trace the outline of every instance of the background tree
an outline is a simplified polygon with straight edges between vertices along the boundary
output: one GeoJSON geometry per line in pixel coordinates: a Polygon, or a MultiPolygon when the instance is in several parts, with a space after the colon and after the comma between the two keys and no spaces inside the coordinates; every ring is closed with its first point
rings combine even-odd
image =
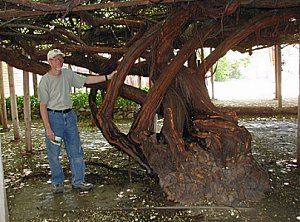
{"type": "Polygon", "coordinates": [[[238,125],[236,114],[222,112],[210,100],[205,83],[205,73],[230,49],[248,52],[255,50],[256,46],[265,47],[280,43],[292,43],[299,42],[299,1],[240,1],[236,0],[228,1],[219,0],[211,1],[175,1],[163,0],[158,2],[148,1],[95,1],[73,0],[51,4],[40,1],[2,0],[0,16],[0,59],[15,67],[43,75],[49,67],[45,62],[48,48],[60,48],[69,55],[65,58],[66,63],[86,68],[100,75],[108,74],[117,68],[118,72],[109,84],[105,83],[93,87],[90,96],[90,105],[98,126],[109,143],[133,158],[151,175],[157,176],[158,180],[168,199],[186,204],[195,204],[207,202],[235,205],[245,201],[259,201],[269,188],[268,174],[254,159],[251,152],[251,135],[245,128],[238,125]],[[120,131],[112,119],[113,107],[119,95],[141,104],[140,110],[133,121],[127,134],[120,131]],[[149,76],[152,86],[148,92],[123,84],[127,75],[149,76]],[[215,49],[206,57],[203,52],[201,62],[197,65],[195,59],[195,50],[203,51],[206,46],[215,49]],[[156,113],[163,117],[163,126],[159,132],[153,132],[153,120],[156,113]],[[103,102],[99,108],[96,102],[97,93],[105,90],[103,102]],[[22,50],[26,51],[26,56],[22,55],[22,50]]]}
{"type": "Polygon", "coordinates": [[[223,56],[223,57],[219,59],[215,67],[214,66],[215,74],[214,72],[215,77],[215,81],[224,81],[232,79],[240,79],[242,75],[242,71],[241,70],[249,65],[249,57],[245,58],[242,58],[235,61],[232,61],[228,60],[226,56],[223,56]]]}

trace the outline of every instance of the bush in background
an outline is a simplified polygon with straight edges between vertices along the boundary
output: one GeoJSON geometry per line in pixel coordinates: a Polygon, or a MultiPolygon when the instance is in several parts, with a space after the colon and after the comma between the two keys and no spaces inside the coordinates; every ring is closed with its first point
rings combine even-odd
{"type": "MultiPolygon", "coordinates": [[[[77,91],[77,92],[71,94],[71,96],[73,103],[73,108],[76,109],[89,109],[89,105],[88,101],[89,93],[81,91],[77,91]]],[[[123,98],[119,96],[114,107],[118,108],[132,106],[137,106],[137,103],[134,102],[123,98]]],[[[31,111],[33,115],[39,115],[39,102],[37,97],[33,96],[30,97],[31,107],[31,111]]],[[[22,96],[17,96],[16,98],[17,102],[17,106],[18,112],[19,114],[23,115],[24,101],[24,97],[22,96]]],[[[7,112],[8,116],[11,116],[11,108],[10,97],[6,98],[6,104],[7,112]]],[[[98,105],[101,105],[102,101],[102,97],[99,93],[96,99],[98,105]]]]}

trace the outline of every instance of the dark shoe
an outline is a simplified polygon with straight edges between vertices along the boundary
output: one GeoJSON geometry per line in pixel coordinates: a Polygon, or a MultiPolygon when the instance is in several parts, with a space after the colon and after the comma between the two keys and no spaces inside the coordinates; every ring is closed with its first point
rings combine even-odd
{"type": "Polygon", "coordinates": [[[63,193],[64,191],[64,185],[62,184],[54,184],[54,189],[53,193],[63,193]]]}
{"type": "Polygon", "coordinates": [[[80,189],[82,191],[87,191],[91,190],[94,186],[93,184],[85,182],[81,182],[81,183],[77,185],[73,185],[71,186],[75,189],[80,189]]]}

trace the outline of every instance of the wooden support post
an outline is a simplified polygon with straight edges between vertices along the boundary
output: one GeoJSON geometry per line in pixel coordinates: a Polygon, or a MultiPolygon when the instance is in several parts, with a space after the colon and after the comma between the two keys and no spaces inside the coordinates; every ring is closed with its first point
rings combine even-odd
{"type": "Polygon", "coordinates": [[[33,82],[34,96],[37,97],[38,97],[38,85],[37,74],[33,73],[32,72],[33,82]]]}
{"type": "Polygon", "coordinates": [[[142,86],[142,77],[140,76],[138,76],[138,86],[141,90],[142,86]]]}
{"type": "MultiPolygon", "coordinates": [[[[210,81],[211,79],[211,88],[212,92],[211,90],[212,95],[211,93],[211,99],[215,100],[213,99],[215,99],[214,86],[214,69],[213,65],[210,69],[211,76],[210,81]]],[[[210,48],[210,53],[212,53],[212,48],[210,48]]]]}
{"type": "Polygon", "coordinates": [[[278,103],[278,108],[282,108],[282,80],[281,63],[281,48],[280,44],[276,44],[278,45],[275,45],[275,66],[276,84],[276,88],[277,92],[276,92],[278,103]]]}
{"type": "Polygon", "coordinates": [[[6,196],[6,192],[4,178],[4,174],[2,158],[1,145],[1,137],[0,140],[0,221],[3,222],[7,222],[9,221],[7,200],[6,196]]]}
{"type": "MultiPolygon", "coordinates": [[[[72,70],[72,66],[69,64],[68,63],[68,67],[71,71],[72,70]]],[[[72,87],[73,91],[73,93],[76,93],[76,88],[74,87],[72,87]]]]}
{"type": "Polygon", "coordinates": [[[214,84],[214,80],[213,67],[211,67],[211,79],[210,77],[211,81],[211,90],[212,88],[211,95],[211,99],[213,99],[214,101],[215,97],[215,93],[214,88],[215,88],[214,84]]]}
{"type": "Polygon", "coordinates": [[[3,130],[7,130],[9,129],[8,125],[7,116],[6,104],[4,88],[3,70],[3,63],[4,62],[0,61],[0,98],[1,116],[1,121],[3,129],[3,130]]]}
{"type": "Polygon", "coordinates": [[[277,73],[276,58],[275,46],[273,47],[272,48],[272,64],[274,65],[275,69],[275,74],[274,72],[275,76],[275,98],[273,99],[278,100],[278,91],[277,87],[278,87],[277,81],[278,83],[277,76],[278,78],[277,73]]]}
{"type": "Polygon", "coordinates": [[[30,98],[29,79],[29,74],[27,71],[23,71],[23,80],[24,106],[24,113],[25,131],[26,148],[26,152],[30,153],[31,151],[32,153],[32,145],[31,126],[31,107],[30,98]]]}
{"type": "Polygon", "coordinates": [[[13,66],[12,68],[9,64],[8,66],[8,75],[9,83],[10,95],[11,109],[11,113],[13,125],[14,131],[14,138],[15,140],[19,140],[20,138],[20,132],[18,115],[17,106],[16,96],[15,91],[14,83],[14,79],[13,66]]]}
{"type": "MultiPolygon", "coordinates": [[[[138,86],[140,90],[142,87],[142,77],[140,76],[138,76],[138,86]]],[[[139,57],[138,62],[141,62],[141,60],[139,57]]]]}
{"type": "Polygon", "coordinates": [[[300,43],[299,45],[299,65],[298,69],[299,68],[298,72],[299,78],[298,76],[299,80],[299,84],[298,101],[298,114],[297,119],[298,123],[297,132],[297,164],[299,169],[300,167],[300,43]]]}

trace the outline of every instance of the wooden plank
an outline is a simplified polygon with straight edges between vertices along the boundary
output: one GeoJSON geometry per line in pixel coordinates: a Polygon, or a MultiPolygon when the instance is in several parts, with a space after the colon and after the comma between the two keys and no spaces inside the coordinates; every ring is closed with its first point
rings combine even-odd
{"type": "Polygon", "coordinates": [[[0,139],[0,222],[7,222],[9,221],[8,208],[6,194],[4,178],[3,164],[2,160],[1,143],[1,136],[0,139]]]}

